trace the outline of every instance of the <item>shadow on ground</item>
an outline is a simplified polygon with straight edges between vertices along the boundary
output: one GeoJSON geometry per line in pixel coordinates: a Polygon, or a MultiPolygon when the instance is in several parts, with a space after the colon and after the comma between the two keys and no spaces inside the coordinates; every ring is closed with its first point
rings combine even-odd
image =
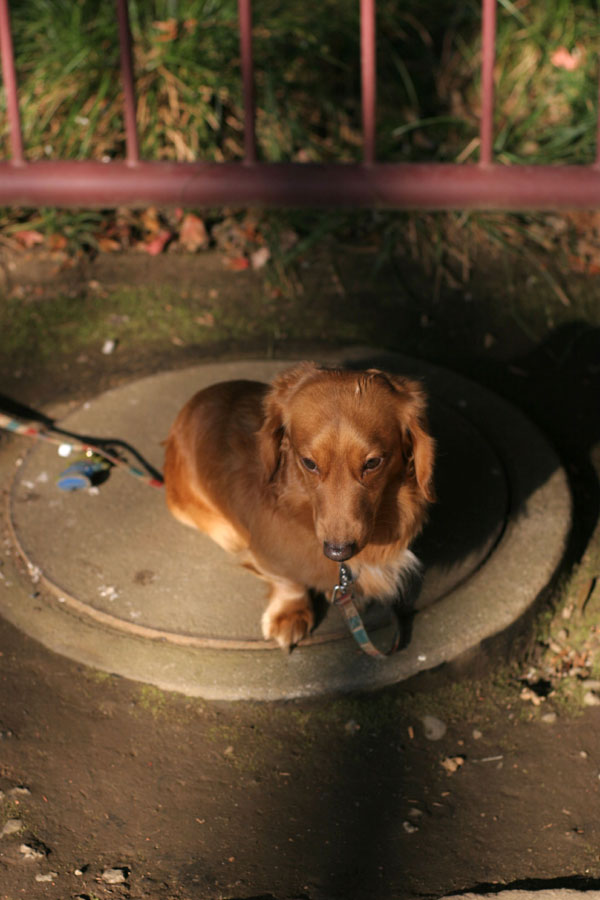
{"type": "MultiPolygon", "coordinates": [[[[98,676],[46,651],[1,622],[0,788],[3,792],[0,823],[19,818],[22,831],[0,839],[0,881],[5,897],[121,897],[188,900],[226,898],[406,898],[503,887],[597,887],[599,882],[600,712],[596,706],[577,716],[550,699],[537,706],[520,699],[520,668],[508,676],[505,669],[449,684],[435,680],[415,691],[410,685],[372,696],[277,704],[207,704],[161,693],[111,677],[98,676]],[[127,866],[127,884],[109,886],[101,878],[105,867],[127,866]],[[45,848],[37,862],[24,863],[19,846],[36,841],[45,848]],[[442,735],[432,741],[427,714],[445,723],[442,735]],[[50,883],[36,883],[34,874],[57,873],[50,883]]],[[[439,301],[421,300],[413,278],[397,293],[379,270],[371,288],[363,283],[333,295],[326,283],[297,309],[284,303],[266,318],[262,300],[230,290],[227,315],[256,319],[249,341],[233,330],[218,343],[122,343],[111,357],[88,347],[85,362],[76,362],[82,348],[66,348],[62,356],[28,365],[7,352],[3,361],[5,393],[35,407],[89,396],[127,379],[221,354],[313,356],[326,345],[359,341],[442,363],[491,388],[522,409],[553,442],[569,474],[576,509],[567,565],[571,568],[597,544],[600,369],[600,329],[573,310],[573,320],[531,341],[510,315],[498,318],[483,296],[468,300],[455,296],[443,312],[439,301]],[[496,341],[487,353],[482,338],[493,328],[496,341]],[[272,315],[279,317],[279,338],[273,338],[272,315]]],[[[588,607],[593,614],[600,602],[594,595],[588,607]]]]}

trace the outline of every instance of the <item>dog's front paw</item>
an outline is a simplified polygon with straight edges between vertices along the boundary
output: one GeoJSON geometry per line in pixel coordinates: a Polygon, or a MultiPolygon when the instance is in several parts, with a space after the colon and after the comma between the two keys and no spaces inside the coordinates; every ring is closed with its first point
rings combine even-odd
{"type": "Polygon", "coordinates": [[[271,603],[264,613],[262,619],[262,632],[266,640],[274,639],[283,650],[290,650],[300,642],[314,628],[314,614],[307,598],[293,602],[288,601],[285,605],[275,601],[271,603]]]}

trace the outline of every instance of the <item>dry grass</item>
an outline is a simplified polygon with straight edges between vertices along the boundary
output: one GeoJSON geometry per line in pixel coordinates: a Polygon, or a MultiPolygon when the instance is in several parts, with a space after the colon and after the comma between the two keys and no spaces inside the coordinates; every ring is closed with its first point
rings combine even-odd
{"type": "MultiPolygon", "coordinates": [[[[242,152],[242,119],[236,3],[231,0],[130,0],[135,50],[140,141],[144,156],[155,159],[210,160],[240,159],[242,152]]],[[[274,0],[257,0],[254,5],[258,143],[262,157],[272,161],[354,160],[360,157],[360,113],[358,5],[326,0],[315,8],[295,0],[282,6],[274,0]]],[[[550,5],[543,0],[503,1],[499,6],[496,78],[497,88],[496,151],[503,162],[590,162],[595,155],[596,49],[600,30],[595,2],[560,0],[550,5]]],[[[428,4],[418,0],[403,4],[382,0],[378,3],[379,151],[381,159],[465,159],[476,155],[479,106],[480,14],[477,0],[428,4]]],[[[98,4],[90,0],[25,0],[12,11],[25,140],[29,157],[116,158],[124,153],[116,23],[112,4],[98,4]]],[[[4,109],[0,109],[4,153],[8,153],[4,109]]]]}

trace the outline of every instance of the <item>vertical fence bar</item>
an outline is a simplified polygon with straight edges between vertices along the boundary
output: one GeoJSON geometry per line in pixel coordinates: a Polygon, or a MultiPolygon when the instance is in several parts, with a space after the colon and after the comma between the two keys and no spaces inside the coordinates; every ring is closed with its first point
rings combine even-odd
{"type": "Polygon", "coordinates": [[[117,0],[117,9],[120,52],[121,77],[124,99],[124,116],[126,140],[126,157],[128,165],[136,165],[139,161],[139,145],[136,120],[136,101],[135,94],[131,35],[127,0],[117,0]]]}
{"type": "Polygon", "coordinates": [[[596,158],[595,165],[600,167],[600,80],[599,83],[598,95],[597,118],[597,135],[596,154],[596,158]]]}
{"type": "Polygon", "coordinates": [[[0,48],[3,79],[6,97],[7,115],[8,119],[11,153],[11,162],[15,165],[25,165],[22,131],[18,101],[17,81],[14,60],[14,53],[8,0],[0,0],[0,48]]]}
{"type": "Polygon", "coordinates": [[[360,0],[361,67],[362,115],[363,141],[363,156],[365,164],[372,165],[375,161],[376,89],[376,29],[375,0],[360,0]]]}
{"type": "Polygon", "coordinates": [[[254,74],[252,48],[252,17],[251,0],[238,0],[238,5],[240,40],[244,121],[244,161],[247,165],[255,163],[257,158],[256,149],[255,120],[254,74]]]}
{"type": "Polygon", "coordinates": [[[496,21],[496,0],[482,0],[482,54],[481,77],[482,85],[480,133],[480,164],[485,165],[491,164],[493,160],[493,125],[494,103],[494,86],[493,79],[495,59],[496,21]]]}

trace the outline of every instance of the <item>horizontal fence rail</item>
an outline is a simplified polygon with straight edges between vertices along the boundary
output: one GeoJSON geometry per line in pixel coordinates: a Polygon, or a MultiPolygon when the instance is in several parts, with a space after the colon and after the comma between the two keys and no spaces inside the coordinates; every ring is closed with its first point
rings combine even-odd
{"type": "Polygon", "coordinates": [[[0,47],[10,141],[11,159],[0,163],[0,206],[49,206],[106,208],[119,205],[137,207],[148,205],[196,207],[225,205],[331,207],[383,207],[401,209],[492,209],[503,210],[593,208],[600,206],[600,148],[594,165],[566,166],[499,165],[493,160],[494,72],[497,0],[482,0],[482,107],[480,123],[480,159],[478,163],[381,163],[376,159],[376,0],[360,0],[361,82],[363,142],[363,162],[350,164],[267,163],[258,161],[256,147],[251,0],[238,0],[242,89],[244,108],[244,160],[239,163],[187,163],[146,161],[140,158],[136,119],[135,85],[127,0],[116,0],[119,34],[127,158],[108,162],[55,160],[27,161],[24,151],[10,21],[9,0],[0,0],[0,47]]]}

